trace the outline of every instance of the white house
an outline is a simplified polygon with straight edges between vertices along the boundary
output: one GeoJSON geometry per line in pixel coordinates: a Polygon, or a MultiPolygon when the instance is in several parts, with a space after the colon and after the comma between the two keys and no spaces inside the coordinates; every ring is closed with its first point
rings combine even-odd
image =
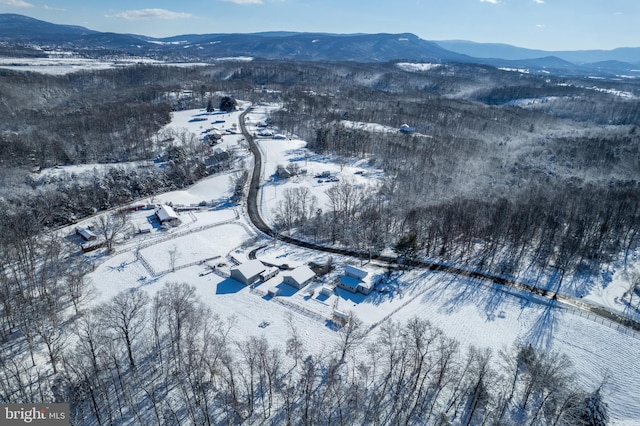
{"type": "Polygon", "coordinates": [[[234,279],[246,285],[250,285],[254,283],[260,279],[260,275],[267,269],[264,264],[255,258],[254,260],[232,267],[230,275],[232,279],[234,279]]]}
{"type": "Polygon", "coordinates": [[[337,283],[338,287],[342,288],[353,293],[361,293],[366,295],[370,294],[374,287],[370,280],[367,278],[368,272],[362,269],[347,265],[345,267],[345,274],[341,277],[337,283]]]}
{"type": "Polygon", "coordinates": [[[171,206],[165,205],[161,205],[155,209],[155,214],[161,223],[169,222],[179,220],[179,218],[177,214],[171,206]]]}
{"type": "Polygon", "coordinates": [[[368,272],[368,271],[349,265],[345,265],[345,275],[360,280],[364,280],[366,276],[367,278],[368,272]]]}
{"type": "Polygon", "coordinates": [[[302,288],[312,281],[315,277],[315,273],[306,265],[303,265],[298,267],[291,271],[286,272],[282,274],[283,278],[283,282],[294,287],[298,289],[302,288]]]}

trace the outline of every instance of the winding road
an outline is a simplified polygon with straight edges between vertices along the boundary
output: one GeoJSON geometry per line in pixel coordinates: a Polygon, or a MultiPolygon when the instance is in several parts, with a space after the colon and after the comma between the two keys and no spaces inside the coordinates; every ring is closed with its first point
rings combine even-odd
{"type": "MultiPolygon", "coordinates": [[[[512,288],[530,293],[557,303],[562,304],[599,317],[615,323],[636,332],[640,332],[640,322],[633,320],[607,308],[538,288],[532,285],[492,274],[434,262],[420,261],[414,263],[414,267],[453,274],[459,276],[471,278],[512,288]]],[[[287,243],[305,248],[323,252],[359,258],[369,258],[367,253],[344,249],[319,245],[280,234],[278,235],[265,223],[260,214],[257,201],[261,183],[262,155],[253,138],[246,128],[245,117],[251,110],[250,106],[240,115],[239,122],[241,130],[249,145],[250,150],[254,157],[254,166],[247,198],[247,210],[249,218],[255,227],[265,234],[287,243]]],[[[388,266],[398,266],[398,259],[394,257],[376,255],[371,258],[388,266]]],[[[640,337],[634,333],[635,337],[640,337]]]]}

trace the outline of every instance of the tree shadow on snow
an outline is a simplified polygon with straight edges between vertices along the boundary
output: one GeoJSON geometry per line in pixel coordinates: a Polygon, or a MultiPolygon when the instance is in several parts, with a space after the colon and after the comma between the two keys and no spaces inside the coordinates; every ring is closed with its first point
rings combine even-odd
{"type": "Polygon", "coordinates": [[[553,339],[553,333],[558,321],[557,301],[552,299],[548,302],[540,316],[536,320],[526,336],[526,340],[530,343],[537,349],[548,350],[551,346],[553,339]]]}
{"type": "Polygon", "coordinates": [[[430,288],[423,293],[422,300],[425,303],[435,304],[433,302],[442,302],[443,306],[449,303],[447,299],[450,297],[450,287],[459,287],[460,281],[458,277],[448,274],[441,274],[432,280],[432,284],[430,288]]]}
{"type": "MultiPolygon", "coordinates": [[[[505,300],[505,293],[499,285],[493,285],[489,288],[485,288],[488,290],[483,292],[483,296],[481,301],[484,306],[484,310],[487,316],[487,320],[491,321],[495,320],[496,316],[496,312],[501,305],[505,300]]],[[[504,314],[504,312],[499,312],[497,316],[501,318],[504,314]]]]}
{"type": "MultiPolygon", "coordinates": [[[[482,294],[486,292],[486,288],[481,284],[472,279],[459,279],[456,287],[457,291],[452,297],[445,301],[442,307],[446,313],[450,314],[458,311],[461,307],[470,303],[479,306],[478,302],[481,297],[486,295],[482,294]]],[[[452,281],[456,279],[453,277],[452,281]]]]}
{"type": "Polygon", "coordinates": [[[211,207],[210,211],[217,211],[224,210],[232,208],[238,204],[237,202],[233,201],[231,197],[222,197],[216,200],[212,200],[212,206],[214,207],[211,207]]]}

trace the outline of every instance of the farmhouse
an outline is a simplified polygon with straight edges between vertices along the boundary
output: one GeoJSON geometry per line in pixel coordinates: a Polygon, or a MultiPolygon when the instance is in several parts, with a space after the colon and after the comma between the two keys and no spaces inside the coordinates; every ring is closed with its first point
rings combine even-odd
{"type": "Polygon", "coordinates": [[[306,265],[302,265],[289,272],[283,273],[283,282],[294,287],[298,289],[302,288],[312,281],[315,277],[315,273],[306,265]]]}
{"type": "Polygon", "coordinates": [[[367,295],[371,293],[373,286],[371,282],[367,278],[369,272],[346,264],[344,275],[340,277],[339,281],[337,283],[338,287],[342,288],[353,293],[361,293],[367,295]]]}
{"type": "Polygon", "coordinates": [[[242,283],[246,285],[250,285],[261,279],[260,276],[267,268],[259,260],[255,259],[231,268],[231,272],[230,274],[231,278],[242,283]]]}
{"type": "Polygon", "coordinates": [[[155,209],[155,215],[161,223],[170,222],[179,220],[178,216],[172,207],[167,205],[161,205],[155,209]]]}

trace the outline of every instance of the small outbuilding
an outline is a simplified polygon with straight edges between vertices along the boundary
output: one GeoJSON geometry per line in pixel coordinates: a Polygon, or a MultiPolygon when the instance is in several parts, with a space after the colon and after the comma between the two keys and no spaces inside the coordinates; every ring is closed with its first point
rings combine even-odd
{"type": "Polygon", "coordinates": [[[152,232],[152,228],[151,224],[147,223],[143,223],[138,226],[138,232],[141,234],[147,234],[152,232]]]}
{"type": "Polygon", "coordinates": [[[323,286],[322,286],[320,291],[320,295],[324,296],[329,297],[333,294],[334,289],[332,287],[325,285],[323,286]]]}
{"type": "Polygon", "coordinates": [[[277,287],[273,287],[268,289],[267,293],[269,297],[275,297],[280,295],[280,289],[277,287]]]}
{"type": "Polygon", "coordinates": [[[75,232],[78,235],[85,241],[93,241],[97,239],[97,235],[95,233],[88,229],[83,227],[76,227],[75,232]]]}
{"type": "Polygon", "coordinates": [[[276,171],[276,175],[281,179],[287,179],[291,177],[292,176],[291,172],[281,165],[278,165],[276,171]]]}
{"type": "Polygon", "coordinates": [[[258,260],[254,259],[242,264],[232,267],[230,274],[231,278],[236,280],[240,282],[245,285],[249,285],[253,284],[260,279],[261,274],[267,269],[264,264],[258,260]]]}
{"type": "Polygon", "coordinates": [[[156,208],[155,213],[156,216],[161,223],[172,222],[178,221],[179,217],[172,207],[167,205],[161,205],[156,208]]]}
{"type": "Polygon", "coordinates": [[[307,265],[302,265],[290,271],[283,273],[283,282],[296,288],[300,289],[304,287],[312,281],[316,276],[314,272],[307,265]]]}

